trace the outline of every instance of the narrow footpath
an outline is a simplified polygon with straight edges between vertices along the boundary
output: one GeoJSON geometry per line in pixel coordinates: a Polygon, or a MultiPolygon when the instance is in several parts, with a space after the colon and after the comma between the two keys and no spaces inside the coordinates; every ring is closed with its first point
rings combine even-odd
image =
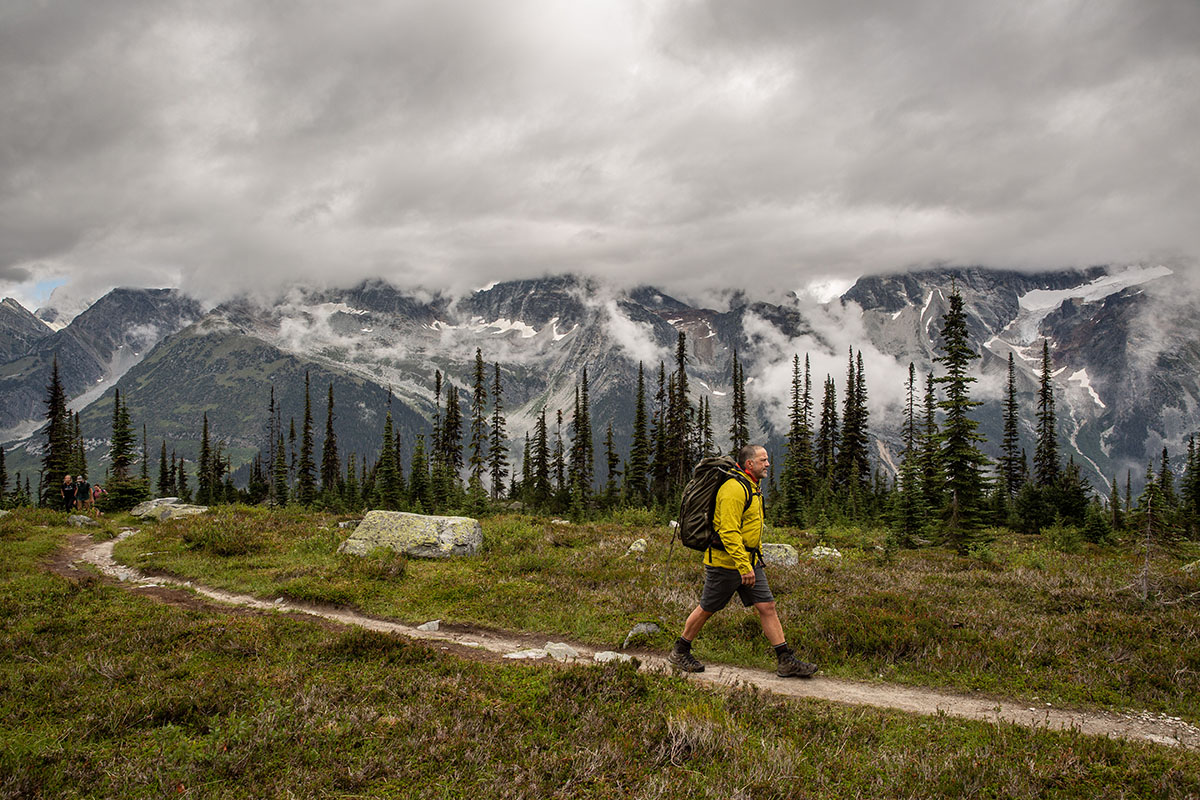
{"type": "MultiPolygon", "coordinates": [[[[1084,734],[1200,750],[1200,729],[1179,719],[1147,712],[1120,714],[1031,705],[1027,703],[961,695],[892,684],[859,682],[819,676],[807,680],[781,679],[766,671],[710,664],[705,672],[688,676],[689,681],[721,687],[750,684],[784,697],[805,697],[851,705],[861,705],[925,715],[941,715],[993,723],[1010,723],[1032,728],[1079,731],[1084,734]]],[[[166,587],[184,588],[215,602],[252,609],[307,614],[337,623],[401,635],[410,639],[445,643],[459,650],[474,650],[504,656],[530,649],[531,636],[478,631],[425,630],[352,612],[278,600],[272,602],[245,595],[235,594],[168,577],[150,577],[113,560],[113,547],[119,539],[96,543],[84,536],[74,537],[65,563],[73,570],[77,562],[89,564],[133,590],[166,587]]],[[[643,669],[664,672],[670,669],[664,657],[638,654],[643,669]]],[[[578,643],[566,642],[579,654],[574,660],[591,661],[596,651],[578,643]]]]}

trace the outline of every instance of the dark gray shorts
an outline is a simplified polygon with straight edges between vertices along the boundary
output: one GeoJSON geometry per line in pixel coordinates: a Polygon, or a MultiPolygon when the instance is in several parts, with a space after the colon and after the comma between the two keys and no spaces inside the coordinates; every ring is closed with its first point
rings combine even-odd
{"type": "Polygon", "coordinates": [[[740,573],[733,569],[705,565],[705,579],[699,606],[706,612],[713,613],[724,608],[735,592],[746,607],[759,603],[773,602],[774,598],[770,590],[762,563],[755,565],[755,583],[753,587],[742,586],[740,573]]]}

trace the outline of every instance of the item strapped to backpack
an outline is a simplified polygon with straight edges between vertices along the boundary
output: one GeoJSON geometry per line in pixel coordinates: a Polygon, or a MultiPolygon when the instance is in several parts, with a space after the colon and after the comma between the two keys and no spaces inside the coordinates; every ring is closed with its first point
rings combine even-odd
{"type": "Polygon", "coordinates": [[[739,481],[747,495],[743,513],[749,508],[756,491],[745,474],[733,458],[725,456],[702,459],[694,468],[692,478],[684,488],[679,512],[677,534],[681,542],[688,548],[700,551],[711,549],[725,550],[724,546],[714,528],[713,521],[718,490],[730,478],[739,481]]]}

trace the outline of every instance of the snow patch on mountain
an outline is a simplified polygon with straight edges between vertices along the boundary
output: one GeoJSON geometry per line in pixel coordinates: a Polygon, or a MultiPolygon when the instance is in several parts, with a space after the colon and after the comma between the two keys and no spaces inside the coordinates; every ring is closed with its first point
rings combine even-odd
{"type": "Polygon", "coordinates": [[[1085,302],[1096,302],[1131,287],[1141,285],[1172,274],[1172,270],[1162,265],[1151,267],[1132,267],[1121,272],[1102,276],[1084,285],[1066,289],[1035,289],[1020,295],[1018,299],[1020,312],[1001,335],[1015,342],[1029,344],[1038,338],[1041,322],[1066,300],[1079,300],[1085,302]]]}
{"type": "Polygon", "coordinates": [[[1096,405],[1102,408],[1107,408],[1106,404],[1102,401],[1098,394],[1092,385],[1086,368],[1076,371],[1067,377],[1067,383],[1077,383],[1090,394],[1096,405]]]}

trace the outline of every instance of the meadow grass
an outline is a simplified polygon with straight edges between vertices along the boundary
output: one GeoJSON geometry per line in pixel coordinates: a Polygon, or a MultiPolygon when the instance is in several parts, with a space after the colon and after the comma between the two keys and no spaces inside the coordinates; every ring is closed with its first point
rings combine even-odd
{"type": "MultiPolygon", "coordinates": [[[[1156,711],[1200,722],[1200,599],[1200,571],[1184,572],[1182,558],[1158,554],[1154,563],[1158,602],[1144,603],[1131,585],[1142,564],[1137,552],[1090,546],[1077,555],[1059,552],[1037,538],[1001,532],[981,557],[962,557],[936,547],[887,553],[882,529],[834,528],[822,531],[819,541],[841,548],[842,558],[803,558],[797,567],[769,567],[769,575],[790,644],[830,675],[946,688],[1045,703],[1156,711]]],[[[667,565],[669,533],[665,527],[634,527],[612,523],[568,525],[516,515],[483,519],[485,546],[479,556],[449,560],[410,559],[378,551],[365,558],[338,555],[336,546],[349,535],[331,516],[227,507],[210,514],[162,524],[151,524],[116,548],[120,561],[256,596],[336,604],[411,623],[431,620],[572,638],[597,647],[616,647],[637,621],[658,621],[665,631],[639,644],[665,651],[697,600],[702,574],[698,554],[675,545],[667,565]],[[645,556],[625,555],[628,544],[638,537],[650,542],[645,556]]],[[[700,659],[769,669],[774,662],[753,613],[734,602],[711,620],[694,645],[700,659]]],[[[767,539],[794,544],[806,555],[819,538],[798,530],[775,529],[767,539]]]]}
{"type": "Polygon", "coordinates": [[[16,798],[113,797],[438,797],[561,798],[1142,797],[1185,798],[1200,793],[1200,753],[940,717],[923,717],[809,701],[785,701],[752,689],[707,692],[677,677],[639,672],[631,665],[532,666],[467,660],[390,635],[321,625],[279,614],[169,606],[83,573],[73,580],[45,572],[43,565],[63,543],[64,529],[22,514],[0,520],[0,796],[16,798]]]}

